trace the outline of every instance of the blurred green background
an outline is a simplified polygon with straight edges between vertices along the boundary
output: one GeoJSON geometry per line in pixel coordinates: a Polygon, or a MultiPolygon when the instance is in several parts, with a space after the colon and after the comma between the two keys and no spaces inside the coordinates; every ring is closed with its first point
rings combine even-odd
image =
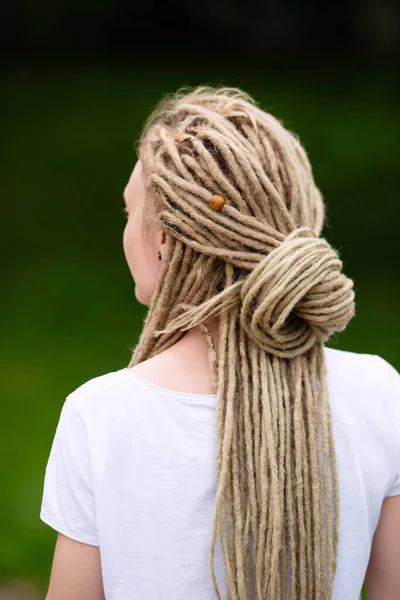
{"type": "Polygon", "coordinates": [[[14,598],[11,586],[21,585],[19,599],[44,598],[47,587],[56,533],[40,521],[39,514],[45,466],[63,401],[68,393],[90,378],[126,366],[141,329],[146,309],[136,302],[133,283],[123,254],[122,235],[124,224],[122,192],[137,158],[133,146],[150,111],[163,95],[183,85],[220,84],[242,87],[299,136],[309,155],[328,209],[323,234],[338,251],[346,274],[355,281],[356,315],[345,331],[331,338],[327,345],[356,352],[379,354],[399,369],[398,186],[399,91],[395,76],[399,37],[389,28],[392,6],[384,3],[384,26],[373,24],[373,13],[383,9],[371,2],[368,9],[340,8],[329,19],[320,14],[311,1],[304,9],[314,16],[312,26],[292,3],[205,4],[200,12],[194,3],[175,2],[173,14],[157,1],[139,9],[122,2],[93,4],[61,3],[56,11],[44,4],[32,5],[22,2],[7,8],[1,27],[1,43],[6,57],[1,84],[1,134],[2,288],[0,381],[4,408],[1,421],[0,598],[14,598]]]}

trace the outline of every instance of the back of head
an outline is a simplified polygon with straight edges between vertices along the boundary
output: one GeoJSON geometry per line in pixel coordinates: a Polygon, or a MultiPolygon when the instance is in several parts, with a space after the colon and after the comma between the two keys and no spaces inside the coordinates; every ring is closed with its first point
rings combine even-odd
{"type": "Polygon", "coordinates": [[[192,90],[183,89],[164,98],[149,117],[139,141],[139,155],[142,161],[148,202],[144,207],[143,228],[153,221],[167,232],[167,253],[139,342],[134,350],[129,367],[155,355],[175,343],[185,331],[199,324],[207,334],[206,321],[217,314],[221,320],[218,359],[209,334],[207,338],[217,395],[217,493],[211,552],[211,571],[216,595],[220,598],[213,565],[216,537],[220,533],[229,599],[249,600],[253,585],[257,599],[287,599],[287,575],[292,599],[330,600],[336,567],[339,509],[338,483],[323,350],[323,344],[333,332],[343,330],[354,314],[353,282],[342,273],[342,262],[327,241],[320,237],[324,218],[324,206],[306,154],[297,137],[270,114],[260,109],[250,96],[238,88],[200,86],[192,90]],[[318,435],[322,440],[322,466],[318,457],[318,435]]]}

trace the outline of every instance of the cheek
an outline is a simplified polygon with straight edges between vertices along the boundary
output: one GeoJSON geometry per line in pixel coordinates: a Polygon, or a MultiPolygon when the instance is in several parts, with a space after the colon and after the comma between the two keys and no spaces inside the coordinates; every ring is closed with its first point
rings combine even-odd
{"type": "Polygon", "coordinates": [[[140,236],[140,232],[137,225],[133,219],[129,219],[125,227],[123,235],[123,243],[126,260],[134,276],[144,261],[144,250],[142,241],[140,236]]]}
{"type": "Polygon", "coordinates": [[[133,229],[129,226],[129,222],[128,221],[124,229],[123,236],[123,246],[126,259],[129,266],[131,267],[131,261],[133,242],[133,237],[131,229],[133,229]]]}
{"type": "Polygon", "coordinates": [[[135,282],[135,292],[138,301],[143,304],[149,304],[156,285],[159,268],[157,262],[157,251],[149,248],[142,239],[140,230],[135,224],[128,221],[123,234],[123,243],[125,255],[131,274],[135,282]]]}

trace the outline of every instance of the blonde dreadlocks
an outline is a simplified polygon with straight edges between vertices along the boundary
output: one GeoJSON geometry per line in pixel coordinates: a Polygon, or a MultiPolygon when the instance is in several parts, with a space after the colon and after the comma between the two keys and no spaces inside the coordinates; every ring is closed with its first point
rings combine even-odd
{"type": "Polygon", "coordinates": [[[339,491],[323,344],[333,332],[343,330],[355,312],[353,282],[341,273],[342,261],[326,240],[319,237],[324,221],[324,205],[305,152],[297,138],[272,115],[261,110],[250,96],[238,88],[200,86],[192,90],[184,89],[165,97],[149,117],[138,143],[148,192],[143,223],[151,219],[167,233],[167,253],[138,344],[133,350],[129,367],[157,354],[174,344],[187,330],[199,325],[208,343],[211,370],[217,396],[217,437],[216,500],[210,556],[211,576],[217,598],[221,598],[214,571],[215,544],[220,534],[229,600],[250,600],[253,592],[258,600],[286,600],[289,591],[291,600],[330,600],[337,561],[339,521],[339,491]],[[219,314],[220,322],[218,357],[206,321],[219,314]],[[221,210],[214,210],[208,201],[215,192],[226,200],[221,210]]]}

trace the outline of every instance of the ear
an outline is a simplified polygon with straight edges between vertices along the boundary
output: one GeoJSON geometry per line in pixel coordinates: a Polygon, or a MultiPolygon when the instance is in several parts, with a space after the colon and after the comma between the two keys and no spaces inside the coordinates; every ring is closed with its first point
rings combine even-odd
{"type": "MultiPolygon", "coordinates": [[[[165,245],[166,241],[165,240],[166,236],[166,232],[164,230],[160,230],[159,237],[159,242],[160,246],[161,246],[165,245]]],[[[159,249],[162,250],[162,248],[159,249]]]]}

